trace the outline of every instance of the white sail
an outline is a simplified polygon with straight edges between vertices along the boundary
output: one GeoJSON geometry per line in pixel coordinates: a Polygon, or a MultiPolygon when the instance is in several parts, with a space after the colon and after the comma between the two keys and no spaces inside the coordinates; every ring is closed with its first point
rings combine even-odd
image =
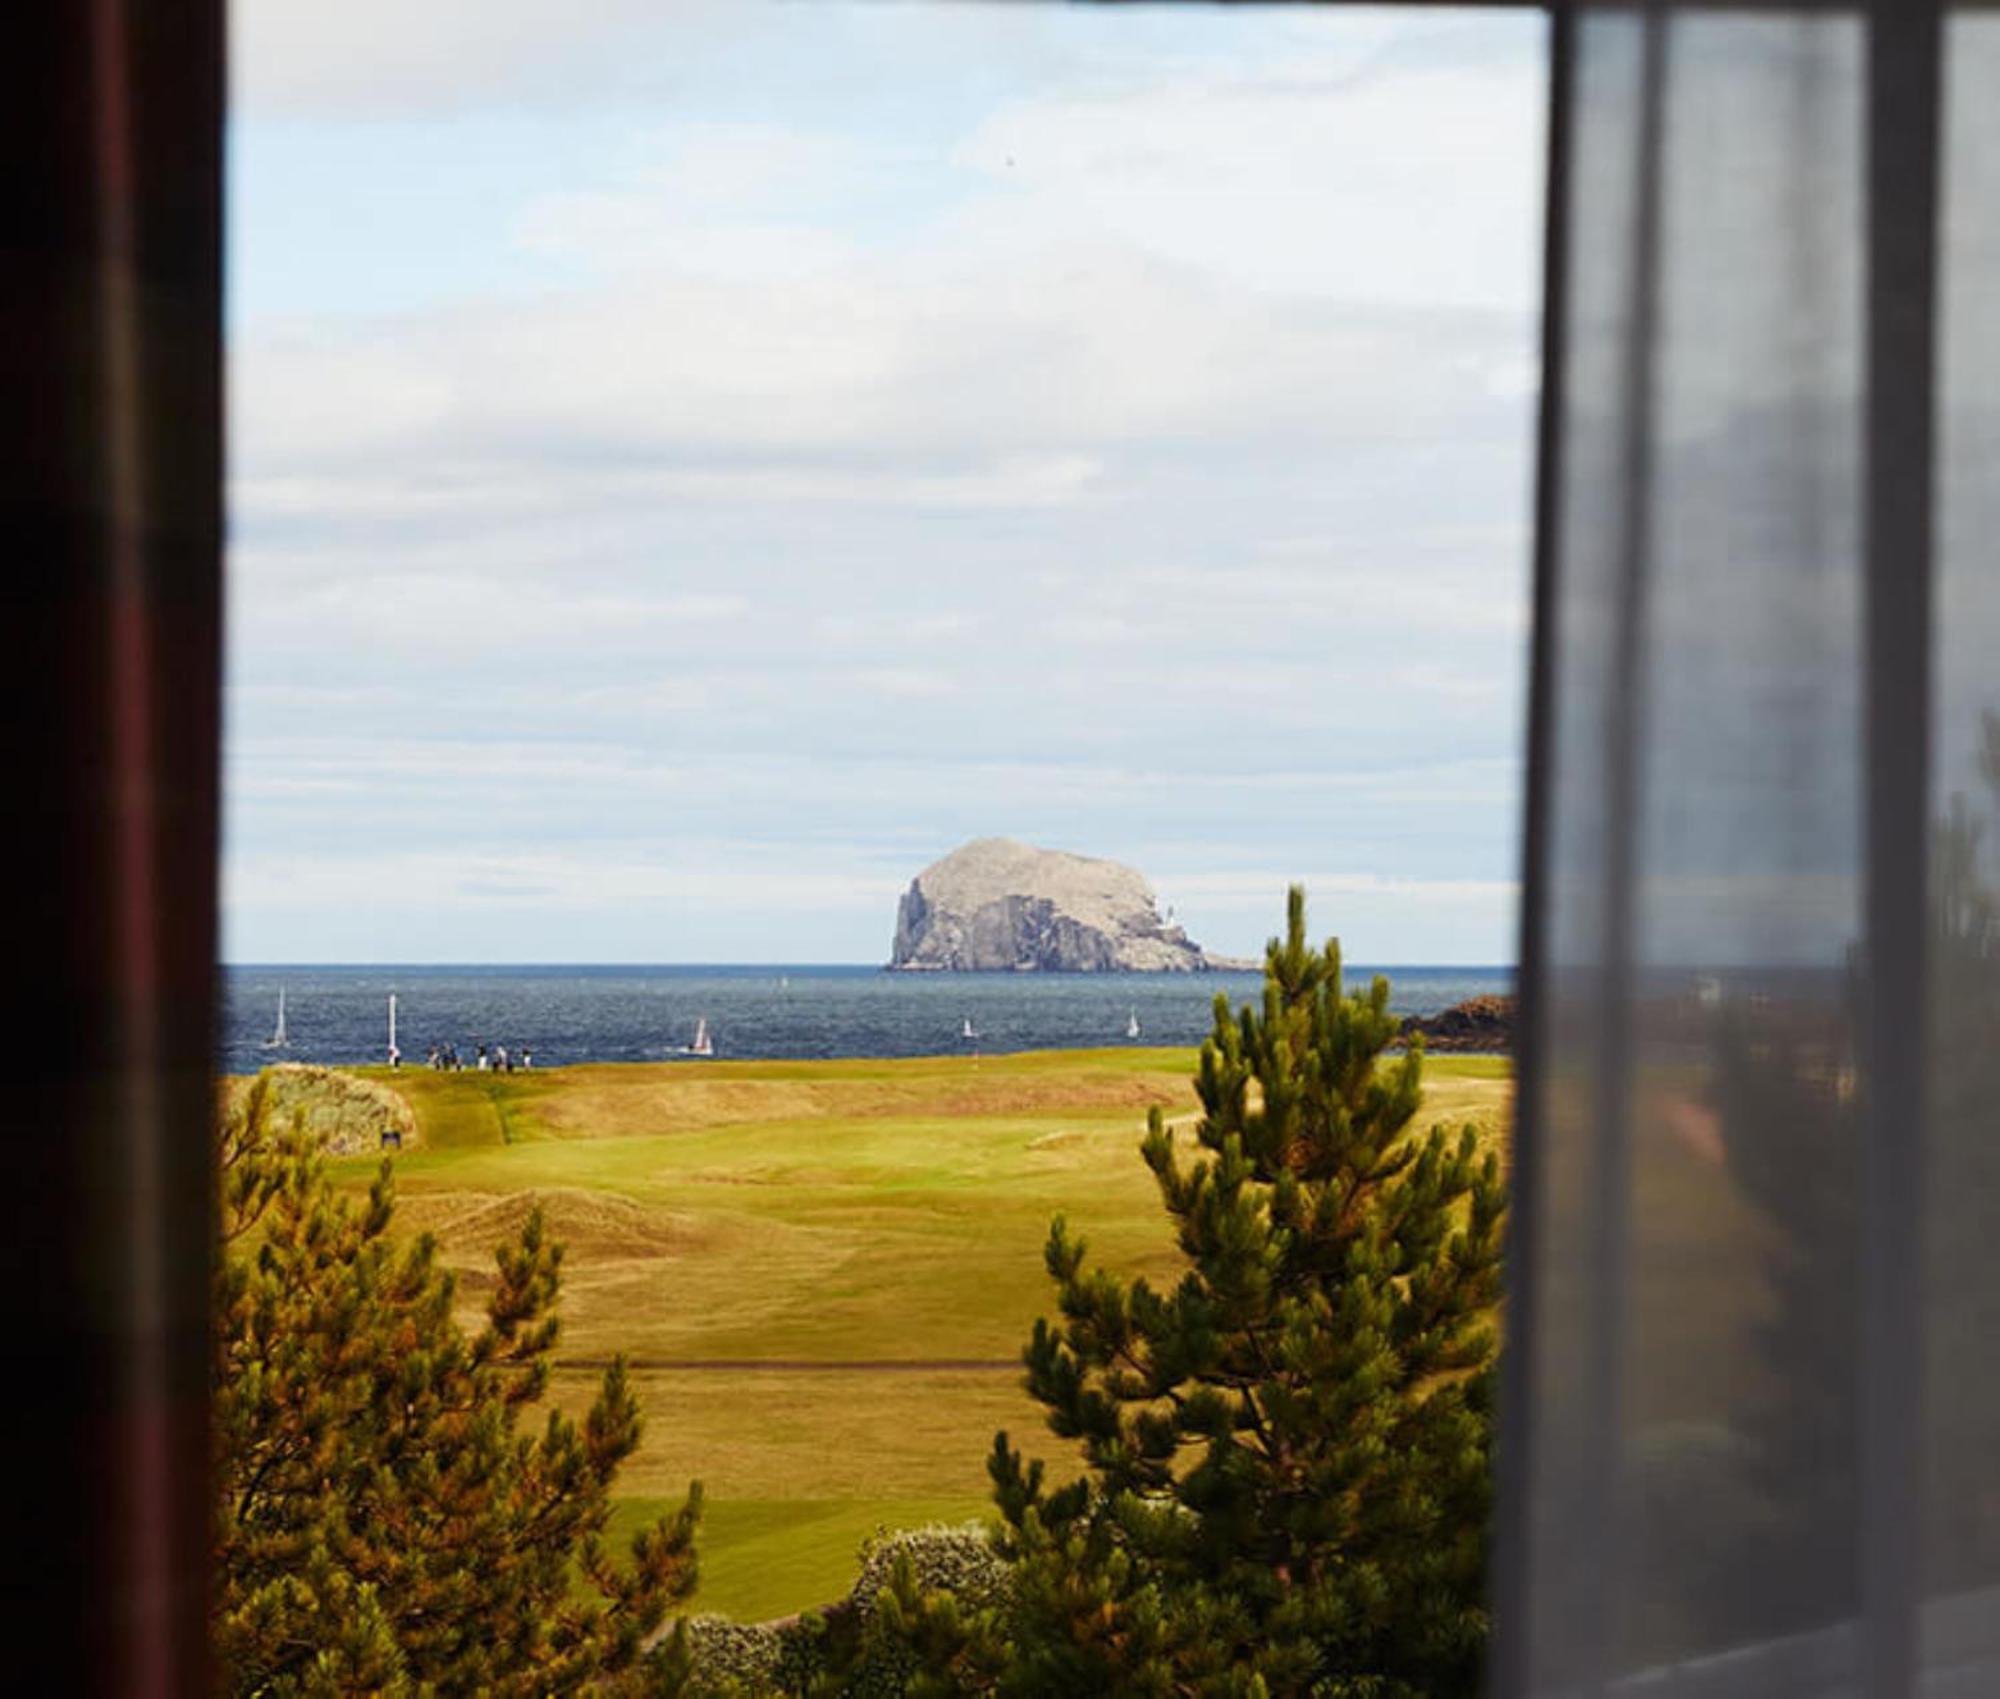
{"type": "Polygon", "coordinates": [[[1130,1013],[1128,1020],[1127,1035],[1128,1039],[1136,1039],[1140,1036],[1141,1030],[1134,1008],[1130,1013]]]}
{"type": "Polygon", "coordinates": [[[713,1055],[713,1045],[706,1023],[705,1017],[700,1017],[698,1021],[696,1033],[692,1044],[689,1048],[689,1054],[704,1057],[713,1055]]]}
{"type": "Polygon", "coordinates": [[[273,1034],[264,1044],[264,1048],[271,1049],[288,1047],[289,1041],[287,1033],[285,1009],[285,991],[281,985],[279,993],[276,1024],[273,1034]]]}

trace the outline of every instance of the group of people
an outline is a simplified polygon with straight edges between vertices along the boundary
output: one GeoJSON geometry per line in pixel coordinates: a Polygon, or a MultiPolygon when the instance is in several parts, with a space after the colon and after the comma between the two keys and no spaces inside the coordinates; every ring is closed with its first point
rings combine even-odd
{"type": "MultiPolygon", "coordinates": [[[[476,1046],[476,1071],[513,1072],[517,1067],[524,1070],[533,1069],[532,1051],[524,1046],[516,1057],[505,1046],[480,1043],[476,1046]]],[[[428,1066],[437,1071],[462,1071],[466,1065],[454,1045],[432,1045],[427,1056],[428,1066]]]]}

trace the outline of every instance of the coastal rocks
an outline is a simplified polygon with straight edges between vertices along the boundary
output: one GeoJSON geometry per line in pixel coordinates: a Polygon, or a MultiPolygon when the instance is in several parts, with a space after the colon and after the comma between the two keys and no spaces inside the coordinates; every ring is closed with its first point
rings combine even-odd
{"type": "Polygon", "coordinates": [[[1005,838],[983,838],[968,843],[917,875],[900,901],[890,968],[910,971],[1199,972],[1219,966],[1179,928],[1161,920],[1151,888],[1138,871],[1114,862],[1036,848],[1005,838]]]}
{"type": "Polygon", "coordinates": [[[1406,1017],[1401,1028],[1404,1038],[1418,1033],[1424,1037],[1426,1049],[1433,1052],[1463,1052],[1508,1053],[1512,1051],[1515,1013],[1514,997],[1481,994],[1428,1017],[1406,1017]]]}

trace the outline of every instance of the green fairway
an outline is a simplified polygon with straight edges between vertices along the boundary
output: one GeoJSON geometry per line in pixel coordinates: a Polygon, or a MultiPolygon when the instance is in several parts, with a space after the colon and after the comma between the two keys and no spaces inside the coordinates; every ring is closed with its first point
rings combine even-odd
{"type": "MultiPolygon", "coordinates": [[[[991,1516],[984,1497],[952,1499],[819,1499],[737,1500],[708,1505],[699,1542],[700,1586],[694,1609],[748,1621],[765,1621],[829,1600],[851,1583],[861,1545],[875,1531],[937,1523],[958,1524],[991,1516]]],[[[640,1523],[676,1508],[677,1499],[623,1499],[613,1520],[611,1537],[621,1542],[640,1523]]]]}
{"type": "MultiPolygon", "coordinates": [[[[436,1233],[470,1312],[489,1289],[492,1245],[539,1203],[567,1251],[555,1399],[573,1409],[589,1401],[601,1364],[620,1352],[632,1361],[647,1423],[645,1443],[620,1480],[637,1507],[674,1498],[697,1476],[708,1489],[698,1607],[754,1619],[829,1602],[852,1580],[856,1544],[874,1528],[981,1514],[993,1431],[1005,1426],[1056,1462],[1060,1450],[1018,1384],[1017,1353],[1050,1298],[1040,1253],[1051,1215],[1065,1213],[1107,1263],[1169,1279],[1177,1269],[1152,1181],[1136,1153],[1148,1106],[1192,1117],[1192,1051],[1123,1049],[976,1059],[584,1066],[508,1076],[362,1070],[400,1091],[416,1113],[418,1140],[397,1161],[400,1228],[436,1233]]],[[[1510,1069],[1488,1058],[1431,1058],[1424,1122],[1473,1122],[1497,1139],[1509,1110],[1510,1069]]],[[[353,1158],[335,1170],[358,1183],[373,1162],[353,1158]]]]}

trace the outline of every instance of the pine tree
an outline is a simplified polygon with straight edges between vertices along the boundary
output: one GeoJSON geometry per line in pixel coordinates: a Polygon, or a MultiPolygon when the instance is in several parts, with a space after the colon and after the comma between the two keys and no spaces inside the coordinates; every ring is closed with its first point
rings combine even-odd
{"type": "Polygon", "coordinates": [[[1142,1147],[1188,1267],[1171,1292],[1087,1266],[1084,1244],[1059,1217],[1045,1248],[1061,1318],[1038,1323],[1026,1352],[1027,1384],[1056,1436],[1079,1444],[1089,1472],[1057,1489],[1000,1434],[991,1465],[1016,1581],[1008,1612],[942,1623],[907,1596],[889,1610],[911,1638],[945,1646],[960,1687],[1036,1696],[1100,1694],[1335,1695],[1355,1699],[1470,1699],[1478,1685],[1487,1625],[1484,1587],[1504,1181],[1473,1130],[1412,1132],[1421,1101],[1421,1042],[1393,1062],[1382,1055],[1399,1034],[1385,981],[1346,995],[1338,946],[1308,947],[1303,892],[1291,891],[1287,937],[1269,945],[1262,1012],[1218,1001],[1196,1081],[1202,1111],[1190,1159],[1156,1109],[1142,1147]]]}
{"type": "Polygon", "coordinates": [[[455,1286],[428,1234],[400,1246],[390,1239],[394,1189],[386,1161],[363,1204],[334,1193],[309,1135],[274,1128],[266,1080],[258,1080],[226,1125],[221,1156],[224,1253],[218,1275],[213,1389],[219,1498],[215,1531],[215,1647],[227,1692],[241,1695],[613,1693],[642,1690],[642,1646],[693,1584],[698,1486],[680,1510],[635,1535],[627,1561],[614,1561],[602,1541],[616,1472],[640,1440],[640,1415],[622,1364],[613,1365],[582,1423],[551,1411],[532,1433],[523,1419],[544,1393],[556,1337],[560,1255],[537,1211],[496,1256],[497,1276],[482,1329],[469,1337],[454,1320],[455,1286]]]}

